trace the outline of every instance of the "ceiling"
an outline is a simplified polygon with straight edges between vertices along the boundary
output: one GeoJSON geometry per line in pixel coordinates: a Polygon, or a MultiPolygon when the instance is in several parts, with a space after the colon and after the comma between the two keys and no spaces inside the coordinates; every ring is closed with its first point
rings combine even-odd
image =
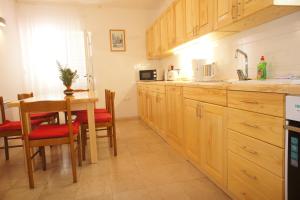
{"type": "Polygon", "coordinates": [[[15,0],[18,2],[38,3],[50,3],[69,4],[73,4],[92,5],[99,5],[112,7],[127,8],[146,9],[155,9],[159,8],[164,1],[165,0],[15,0]]]}

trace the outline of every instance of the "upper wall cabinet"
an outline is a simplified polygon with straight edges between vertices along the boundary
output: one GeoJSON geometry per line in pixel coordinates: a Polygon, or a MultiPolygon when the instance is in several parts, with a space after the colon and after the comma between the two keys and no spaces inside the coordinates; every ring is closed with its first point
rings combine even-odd
{"type": "Polygon", "coordinates": [[[186,35],[187,39],[192,39],[200,36],[210,32],[213,30],[213,1],[205,0],[186,0],[185,12],[186,16],[186,35]]]}
{"type": "Polygon", "coordinates": [[[175,18],[174,5],[171,5],[167,11],[166,13],[167,17],[168,34],[168,48],[171,49],[175,47],[176,43],[176,33],[175,22],[175,18]]]}
{"type": "Polygon", "coordinates": [[[281,6],[275,4],[276,0],[215,0],[215,30],[222,31],[227,31],[236,32],[245,30],[262,24],[285,15],[287,15],[296,11],[300,10],[298,6],[289,6],[287,1],[285,5],[279,5],[281,6]]]}
{"type": "Polygon", "coordinates": [[[156,59],[161,58],[169,54],[173,48],[188,41],[209,33],[214,37],[218,38],[254,27],[280,17],[300,10],[300,1],[298,4],[294,1],[280,0],[175,0],[172,4],[147,31],[147,55],[149,59],[156,59]]]}
{"type": "Polygon", "coordinates": [[[146,33],[146,43],[147,53],[147,57],[148,59],[152,59],[154,56],[153,54],[154,50],[153,35],[153,29],[152,27],[148,29],[146,33]]]}
{"type": "Polygon", "coordinates": [[[185,0],[176,0],[174,4],[175,18],[175,29],[176,45],[182,44],[186,39],[186,33],[185,28],[186,30],[185,17],[185,0]]]}

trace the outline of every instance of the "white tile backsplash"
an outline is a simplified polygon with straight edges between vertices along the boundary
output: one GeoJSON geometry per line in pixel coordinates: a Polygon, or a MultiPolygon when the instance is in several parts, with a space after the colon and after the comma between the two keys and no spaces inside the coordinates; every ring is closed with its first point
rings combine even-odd
{"type": "MultiPolygon", "coordinates": [[[[218,78],[223,79],[233,79],[237,78],[236,69],[240,68],[244,69],[244,59],[241,55],[238,60],[234,58],[235,50],[239,48],[246,52],[249,58],[249,76],[252,78],[256,78],[256,67],[259,62],[262,55],[264,55],[268,64],[268,77],[273,78],[277,76],[288,75],[300,75],[300,12],[295,13],[281,18],[246,31],[241,32],[214,42],[214,47],[212,50],[213,60],[217,63],[218,69],[218,78]]],[[[172,64],[180,68],[191,68],[192,58],[185,55],[187,53],[178,54],[161,60],[160,64],[165,67],[172,64]],[[185,60],[184,63],[180,61],[185,60]]],[[[203,48],[205,51],[205,46],[198,45],[199,52],[203,52],[203,48]]]]}

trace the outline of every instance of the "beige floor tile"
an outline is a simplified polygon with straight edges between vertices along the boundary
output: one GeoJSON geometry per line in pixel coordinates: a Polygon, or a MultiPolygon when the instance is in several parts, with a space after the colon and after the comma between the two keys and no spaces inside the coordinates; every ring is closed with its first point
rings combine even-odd
{"type": "MultiPolygon", "coordinates": [[[[208,200],[213,199],[228,200],[227,196],[204,176],[200,171],[195,168],[173,149],[158,135],[143,123],[138,120],[122,121],[117,123],[118,151],[118,156],[114,157],[107,139],[97,139],[98,151],[98,160],[97,164],[91,164],[87,161],[83,162],[83,166],[77,168],[78,178],[78,183],[73,184],[72,173],[70,163],[68,146],[57,146],[50,148],[46,147],[47,163],[47,171],[41,170],[41,164],[38,160],[37,167],[34,173],[34,178],[36,187],[33,191],[29,189],[27,173],[25,169],[24,157],[22,148],[14,149],[10,149],[11,157],[10,161],[5,161],[3,157],[3,151],[0,151],[0,200],[28,199],[31,200],[66,200],[70,199],[81,200],[161,200],[208,200]]],[[[87,146],[87,160],[89,160],[89,150],[87,146]]]]}

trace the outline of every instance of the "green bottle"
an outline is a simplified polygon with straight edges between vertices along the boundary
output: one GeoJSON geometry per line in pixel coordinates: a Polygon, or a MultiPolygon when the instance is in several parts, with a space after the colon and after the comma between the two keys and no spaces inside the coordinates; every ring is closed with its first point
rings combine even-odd
{"type": "Polygon", "coordinates": [[[260,80],[266,80],[267,78],[267,61],[266,63],[265,59],[263,55],[260,60],[260,62],[257,67],[257,79],[260,80]]]}

